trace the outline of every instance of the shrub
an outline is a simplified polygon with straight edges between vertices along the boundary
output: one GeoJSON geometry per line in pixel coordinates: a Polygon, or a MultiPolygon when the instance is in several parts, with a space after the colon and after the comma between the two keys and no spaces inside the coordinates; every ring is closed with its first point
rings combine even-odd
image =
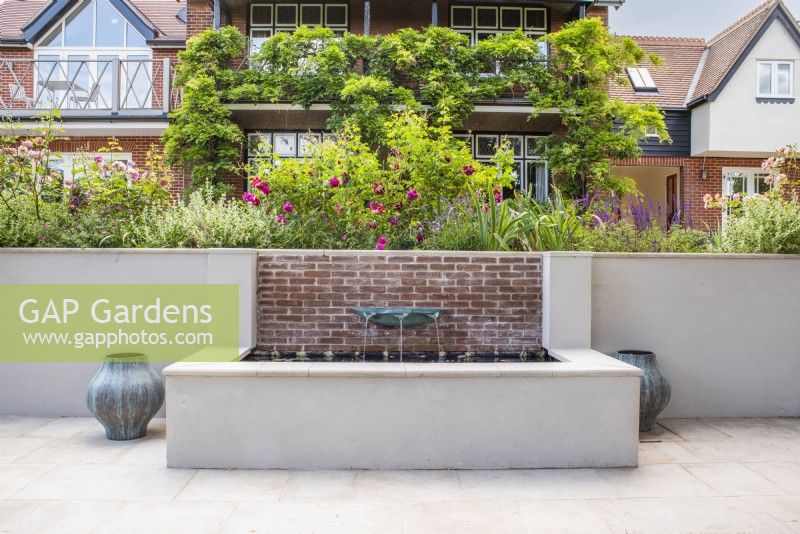
{"type": "Polygon", "coordinates": [[[303,160],[282,160],[277,157],[262,162],[251,179],[252,192],[244,195],[245,201],[259,207],[268,218],[308,238],[308,227],[334,237],[338,246],[347,247],[367,245],[371,248],[410,248],[430,232],[432,222],[456,199],[465,195],[469,190],[507,186],[511,180],[510,151],[504,148],[499,149],[494,166],[475,162],[464,143],[452,137],[449,128],[430,126],[423,116],[408,112],[395,115],[386,123],[388,144],[373,149],[364,142],[357,127],[346,127],[334,142],[330,140],[309,147],[310,157],[303,160]]]}
{"type": "Polygon", "coordinates": [[[722,232],[722,244],[724,252],[741,253],[794,254],[800,254],[800,203],[795,199],[788,200],[780,198],[756,197],[742,204],[741,209],[729,217],[722,232]]]}
{"type": "Polygon", "coordinates": [[[244,203],[230,199],[215,199],[211,189],[204,189],[192,193],[185,204],[178,204],[168,209],[151,208],[144,213],[135,230],[135,243],[141,247],[164,248],[266,248],[271,245],[275,231],[274,225],[257,209],[244,203]]]}
{"type": "Polygon", "coordinates": [[[515,202],[516,210],[520,213],[522,218],[519,237],[523,247],[530,251],[563,251],[574,250],[578,245],[584,232],[583,221],[574,202],[564,200],[559,190],[555,190],[554,196],[543,203],[535,201],[528,195],[519,196],[515,202]]]}

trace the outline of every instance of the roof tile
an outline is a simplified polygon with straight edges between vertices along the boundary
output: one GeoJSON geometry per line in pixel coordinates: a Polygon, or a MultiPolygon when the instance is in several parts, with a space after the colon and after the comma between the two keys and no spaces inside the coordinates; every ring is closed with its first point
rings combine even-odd
{"type": "MultiPolygon", "coordinates": [[[[140,13],[145,18],[155,27],[159,34],[156,40],[184,40],[186,35],[185,23],[177,17],[178,11],[186,7],[186,0],[128,0],[140,13]]],[[[45,5],[49,4],[50,0],[0,0],[0,38],[7,39],[22,38],[22,30],[45,5]]]]}

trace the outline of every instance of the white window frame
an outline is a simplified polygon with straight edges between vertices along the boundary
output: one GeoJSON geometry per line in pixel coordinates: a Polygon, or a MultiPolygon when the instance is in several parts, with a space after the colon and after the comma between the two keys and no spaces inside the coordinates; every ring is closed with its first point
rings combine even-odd
{"type": "Polygon", "coordinates": [[[522,144],[520,154],[513,157],[515,163],[519,167],[521,174],[517,176],[515,187],[521,190],[529,190],[532,184],[534,188],[536,201],[545,201],[549,194],[549,166],[547,161],[541,156],[535,153],[535,143],[530,142],[546,137],[542,135],[503,134],[476,132],[478,133],[454,133],[453,137],[466,142],[475,160],[488,165],[492,165],[492,159],[494,155],[478,154],[478,139],[482,137],[492,138],[496,143],[497,148],[503,140],[512,138],[520,140],[522,144]],[[535,174],[535,169],[543,165],[545,170],[540,177],[535,174]],[[529,166],[534,169],[533,176],[529,171],[529,166]]]}
{"type": "MultiPolygon", "coordinates": [[[[112,47],[100,47],[93,45],[96,41],[97,11],[97,2],[91,0],[87,2],[80,2],[62,16],[58,24],[51,27],[34,45],[34,49],[40,48],[42,50],[97,50],[114,51],[119,52],[120,47],[116,46],[112,47]],[[87,3],[92,3],[92,45],[84,47],[64,47],[66,22],[72,15],[83,7],[87,3]],[[61,35],[61,46],[51,46],[47,47],[42,45],[58,28],[61,35]]],[[[151,51],[151,47],[128,47],[128,26],[133,26],[117,9],[117,11],[124,22],[123,29],[123,48],[127,50],[144,50],[151,51]]],[[[140,33],[134,26],[132,30],[140,33]]]]}
{"type": "Polygon", "coordinates": [[[128,152],[63,152],[51,157],[48,165],[51,170],[60,170],[65,183],[71,183],[75,181],[75,177],[73,173],[76,162],[82,158],[90,160],[96,157],[101,157],[106,161],[122,161],[127,162],[132,161],[132,153],[128,152]],[[60,166],[55,164],[60,162],[60,166]]]}
{"type": "MultiPolygon", "coordinates": [[[[529,8],[517,5],[463,4],[450,5],[450,28],[461,34],[469,36],[471,46],[478,43],[477,34],[492,34],[496,35],[508,33],[521,29],[527,36],[536,39],[547,33],[549,21],[549,10],[543,7],[529,8]],[[477,13],[479,9],[497,10],[497,26],[478,26],[477,13]],[[519,27],[506,27],[502,25],[502,15],[504,10],[521,10],[521,19],[519,27]],[[544,27],[527,26],[527,14],[532,11],[544,13],[544,27]],[[453,23],[455,19],[454,14],[456,10],[469,10],[472,22],[468,25],[457,25],[453,23]]],[[[543,52],[547,53],[547,45],[540,46],[543,52]]]]}
{"type": "Polygon", "coordinates": [[[658,87],[651,74],[648,68],[644,67],[632,67],[625,69],[635,92],[658,92],[658,87]]]}
{"type": "MultiPolygon", "coordinates": [[[[760,168],[730,168],[726,167],[722,169],[722,191],[725,196],[729,196],[733,194],[732,182],[732,178],[737,175],[741,176],[744,180],[744,191],[739,194],[746,195],[761,194],[765,191],[756,191],[757,187],[758,179],[769,176],[769,173],[760,168]]],[[[770,186],[770,190],[774,190],[775,184],[770,186]]]]}
{"type": "MultiPolygon", "coordinates": [[[[47,56],[57,56],[59,61],[70,61],[70,57],[83,56],[86,58],[72,61],[87,61],[87,65],[95,81],[99,82],[98,65],[101,57],[113,56],[122,61],[127,61],[129,57],[136,56],[129,61],[146,61],[151,62],[147,69],[151,93],[153,89],[153,71],[152,64],[153,55],[151,47],[127,47],[128,27],[133,25],[120,13],[119,15],[124,22],[123,29],[124,35],[122,47],[78,46],[64,47],[66,30],[65,26],[67,20],[71,15],[84,6],[86,2],[80,2],[66,13],[57,24],[34,44],[34,60],[39,61],[55,61],[47,56]],[[61,46],[42,46],[42,44],[57,28],[61,35],[61,46]]],[[[97,2],[91,1],[92,7],[92,43],[96,41],[97,2]]],[[[41,96],[40,92],[48,89],[39,86],[38,79],[38,73],[34,73],[38,82],[34,84],[34,98],[38,100],[41,96]]],[[[103,72],[104,76],[112,77],[112,72],[103,72]]],[[[131,80],[120,80],[120,85],[131,80]]],[[[139,104],[126,107],[140,108],[139,104]]],[[[147,106],[148,102],[143,102],[143,106],[147,106]]],[[[150,94],[151,103],[154,95],[150,94]]],[[[139,32],[134,26],[133,31],[139,32]]],[[[120,75],[125,77],[125,71],[120,75]]],[[[131,101],[130,95],[127,102],[131,101]]],[[[137,102],[134,97],[133,102],[137,102]]]]}
{"type": "Polygon", "coordinates": [[[790,60],[758,60],[756,71],[756,94],[757,98],[774,99],[789,99],[794,98],[795,91],[794,68],[794,61],[790,60]],[[789,65],[789,94],[781,94],[777,93],[778,69],[780,65],[789,65]],[[762,65],[769,65],[771,70],[771,93],[762,93],[760,86],[760,69],[762,65]]]}
{"type": "Polygon", "coordinates": [[[659,139],[659,135],[657,127],[653,126],[646,128],[645,135],[645,139],[650,140],[655,140],[659,139]]]}
{"type": "Polygon", "coordinates": [[[303,25],[301,19],[302,7],[319,7],[321,11],[321,23],[313,26],[317,28],[321,27],[330,28],[338,37],[349,30],[350,12],[348,2],[314,3],[274,1],[256,1],[249,4],[249,12],[250,16],[248,22],[249,50],[250,56],[259,50],[265,40],[279,33],[293,32],[299,27],[303,25]],[[279,7],[293,6],[295,10],[295,24],[277,24],[277,11],[279,7]],[[267,24],[255,24],[253,14],[256,7],[270,7],[271,13],[271,22],[267,24]],[[345,8],[345,24],[332,24],[328,22],[328,13],[331,8],[345,8]],[[269,37],[254,37],[254,32],[266,32],[270,32],[269,37]],[[255,39],[261,40],[258,46],[254,43],[255,39]]]}

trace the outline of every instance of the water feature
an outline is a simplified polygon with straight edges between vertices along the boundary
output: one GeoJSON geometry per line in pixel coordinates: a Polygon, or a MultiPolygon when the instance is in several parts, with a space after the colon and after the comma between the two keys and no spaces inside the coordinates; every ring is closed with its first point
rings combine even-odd
{"type": "Polygon", "coordinates": [[[364,338],[364,355],[366,359],[368,326],[370,322],[383,326],[399,328],[399,343],[400,361],[403,361],[404,328],[420,326],[434,322],[436,326],[438,350],[440,355],[442,354],[441,340],[439,335],[438,318],[448,310],[441,308],[424,308],[402,307],[392,308],[382,307],[359,307],[352,310],[365,320],[364,338]]]}

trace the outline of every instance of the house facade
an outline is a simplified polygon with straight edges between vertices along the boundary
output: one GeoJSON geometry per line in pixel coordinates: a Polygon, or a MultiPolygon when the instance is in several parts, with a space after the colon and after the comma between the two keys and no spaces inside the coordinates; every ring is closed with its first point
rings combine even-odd
{"type": "Polygon", "coordinates": [[[800,105],[797,101],[798,74],[797,67],[800,62],[800,27],[782,0],[769,0],[709,41],[694,39],[634,37],[642,48],[663,57],[664,65],[654,67],[646,63],[629,72],[631,85],[612,85],[611,94],[630,102],[653,102],[663,110],[672,140],[671,144],[660,143],[656,137],[642,144],[643,157],[635,160],[619,161],[613,171],[617,175],[633,178],[642,192],[662,207],[665,221],[679,216],[697,228],[716,228],[720,220],[719,210],[705,209],[703,198],[705,194],[756,194],[770,190],[760,164],[781,146],[800,142],[800,105]]]}
{"type": "MultiPolygon", "coordinates": [[[[278,32],[292,32],[301,25],[330,27],[336,33],[383,34],[407,27],[448,26],[468,36],[473,43],[494,35],[519,29],[534,37],[558,30],[567,22],[582,17],[597,17],[607,20],[609,7],[622,5],[624,0],[410,0],[326,0],[322,1],[208,0],[5,0],[0,6],[0,110],[32,128],[34,116],[51,107],[61,108],[67,136],[72,139],[58,147],[65,155],[64,168],[68,167],[69,155],[80,147],[96,150],[110,136],[116,136],[128,154],[138,163],[149,146],[157,143],[167,123],[167,112],[180,102],[171,84],[176,55],[188,39],[206,29],[232,25],[248,38],[251,51],[278,32]]],[[[548,192],[549,173],[546,162],[535,152],[536,138],[552,133],[559,125],[559,115],[545,112],[531,122],[531,105],[522,99],[509,97],[478,104],[458,135],[471,142],[476,159],[489,161],[502,138],[508,137],[515,151],[517,183],[543,198],[548,192]]],[[[242,163],[256,156],[253,150],[265,141],[282,157],[303,157],[309,140],[323,138],[330,108],[321,102],[306,110],[287,103],[238,103],[229,104],[234,119],[244,132],[242,163]]],[[[239,190],[247,187],[245,178],[239,176],[226,179],[239,190]]],[[[180,172],[175,191],[184,188],[186,173],[180,172]]]]}
{"type": "MultiPolygon", "coordinates": [[[[161,147],[160,137],[168,124],[167,113],[179,103],[179,95],[171,83],[178,52],[185,47],[187,10],[185,0],[4,0],[0,5],[0,117],[13,120],[15,134],[24,135],[35,132],[38,119],[50,109],[59,109],[64,130],[58,134],[69,139],[55,142],[54,149],[62,153],[61,160],[50,163],[67,175],[71,174],[73,158],[78,151],[92,153],[107,145],[109,137],[115,137],[123,151],[111,155],[112,159],[131,160],[143,165],[150,147],[161,147]]],[[[185,186],[182,169],[175,169],[176,176],[172,188],[177,192],[185,186]]]]}

